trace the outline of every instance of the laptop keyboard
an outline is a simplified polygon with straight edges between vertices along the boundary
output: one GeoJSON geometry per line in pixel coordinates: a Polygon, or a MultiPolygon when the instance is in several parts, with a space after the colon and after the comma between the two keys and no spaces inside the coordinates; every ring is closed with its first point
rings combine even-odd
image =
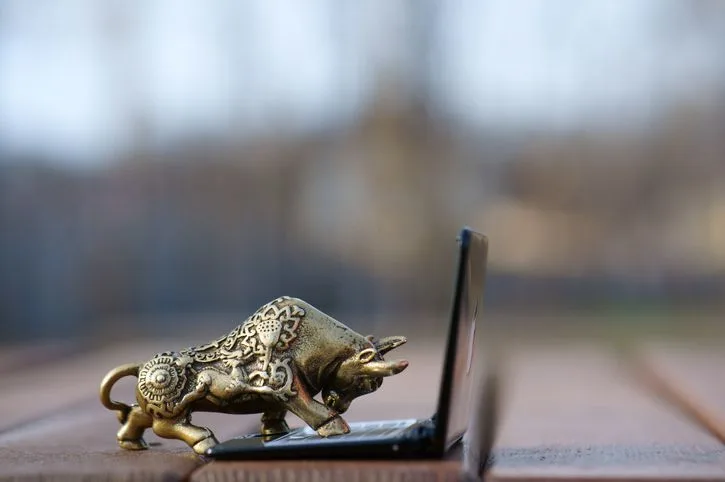
{"type": "Polygon", "coordinates": [[[364,440],[387,439],[397,437],[401,435],[410,427],[420,421],[413,419],[406,420],[383,421],[377,422],[355,422],[349,424],[351,429],[350,433],[325,438],[318,435],[315,431],[308,427],[294,430],[287,435],[280,437],[266,444],[271,445],[291,443],[305,443],[313,441],[316,443],[338,443],[342,441],[346,442],[364,439],[364,440]]]}

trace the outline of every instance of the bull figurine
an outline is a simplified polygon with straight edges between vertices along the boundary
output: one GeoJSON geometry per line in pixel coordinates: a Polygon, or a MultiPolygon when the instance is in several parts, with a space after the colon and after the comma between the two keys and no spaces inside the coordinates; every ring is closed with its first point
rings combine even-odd
{"type": "Polygon", "coordinates": [[[407,341],[403,336],[376,339],[362,336],[302,300],[288,297],[281,297],[266,304],[228,334],[210,343],[174,352],[159,353],[146,363],[122,365],[110,371],[101,382],[100,398],[105,407],[116,412],[122,426],[117,435],[119,446],[131,450],[147,449],[142,433],[149,427],[160,437],[184,440],[199,455],[218,443],[210,429],[191,424],[191,412],[206,411],[236,414],[262,413],[261,434],[272,435],[290,431],[284,417],[290,410],[323,437],[348,433],[350,428],[341,416],[356,397],[373,392],[381,386],[384,377],[398,374],[408,366],[408,361],[385,361],[383,355],[407,341]],[[112,400],[110,394],[112,386],[124,376],[137,376],[136,404],[130,405],[112,400]],[[312,398],[321,392],[324,404],[312,398]]]}

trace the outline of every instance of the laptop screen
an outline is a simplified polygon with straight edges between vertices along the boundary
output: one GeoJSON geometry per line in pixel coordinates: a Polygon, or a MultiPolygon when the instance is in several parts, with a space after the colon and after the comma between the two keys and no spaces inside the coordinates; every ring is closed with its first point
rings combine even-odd
{"type": "Polygon", "coordinates": [[[487,237],[466,228],[461,232],[459,261],[453,303],[452,316],[443,369],[441,388],[438,405],[436,426],[438,438],[445,440],[446,449],[460,439],[466,430],[471,417],[476,351],[475,343],[477,319],[481,314],[483,306],[483,295],[487,255],[487,237]]]}

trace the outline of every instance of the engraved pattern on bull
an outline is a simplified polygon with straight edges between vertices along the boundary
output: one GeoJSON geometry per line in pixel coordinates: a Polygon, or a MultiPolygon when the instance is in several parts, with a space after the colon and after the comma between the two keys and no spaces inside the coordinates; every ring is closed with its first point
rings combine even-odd
{"type": "Polygon", "coordinates": [[[386,362],[382,355],[406,342],[404,337],[389,337],[378,340],[371,336],[364,337],[303,301],[288,297],[280,297],[266,304],[228,334],[212,342],[174,352],[159,353],[146,363],[122,365],[108,373],[101,384],[101,402],[108,408],[115,411],[122,426],[117,435],[119,446],[128,449],[143,449],[147,447],[142,437],[144,431],[150,427],[161,437],[182,439],[200,454],[218,442],[210,430],[191,424],[191,412],[196,411],[211,411],[227,413],[262,413],[262,433],[269,435],[289,431],[284,418],[289,409],[324,437],[349,432],[349,427],[339,414],[345,412],[354,398],[378,390],[384,377],[399,373],[407,367],[407,361],[386,362]],[[129,405],[111,400],[110,391],[114,383],[124,376],[137,376],[136,404],[129,405]],[[312,397],[322,394],[322,403],[312,397]]]}
{"type": "Polygon", "coordinates": [[[138,387],[140,392],[150,401],[160,403],[166,399],[173,400],[180,396],[186,382],[185,371],[174,364],[176,359],[171,356],[160,355],[156,357],[142,368],[139,373],[139,380],[138,387]]]}

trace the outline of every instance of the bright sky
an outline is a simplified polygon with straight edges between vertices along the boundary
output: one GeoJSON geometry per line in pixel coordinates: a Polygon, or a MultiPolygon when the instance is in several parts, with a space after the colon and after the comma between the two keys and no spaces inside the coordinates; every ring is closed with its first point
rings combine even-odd
{"type": "Polygon", "coordinates": [[[431,101],[439,113],[474,127],[570,129],[585,126],[627,129],[647,122],[678,99],[695,100],[703,93],[721,92],[725,74],[725,10],[709,3],[715,14],[696,14],[699,3],[682,0],[615,0],[588,2],[577,0],[514,0],[419,2],[313,0],[296,3],[295,10],[284,0],[247,2],[151,0],[144,2],[81,0],[60,0],[42,5],[25,0],[4,0],[0,5],[0,154],[41,154],[66,164],[89,165],[108,161],[133,147],[141,125],[151,133],[143,138],[161,148],[188,137],[236,138],[269,130],[299,132],[329,128],[353,120],[371,99],[378,72],[392,69],[406,86],[415,84],[409,76],[428,71],[431,101]],[[430,49],[427,67],[415,69],[427,52],[415,32],[426,11],[411,9],[410,5],[430,8],[425,41],[430,49]]]}

